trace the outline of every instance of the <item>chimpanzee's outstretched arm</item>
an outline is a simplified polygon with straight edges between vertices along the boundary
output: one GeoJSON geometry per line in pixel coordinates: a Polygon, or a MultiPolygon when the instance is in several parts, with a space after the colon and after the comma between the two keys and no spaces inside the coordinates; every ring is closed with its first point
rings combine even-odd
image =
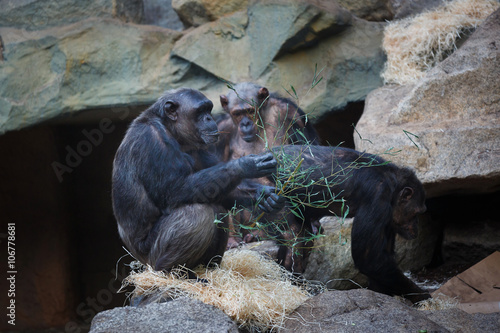
{"type": "Polygon", "coordinates": [[[190,203],[207,203],[220,202],[229,196],[229,195],[244,178],[258,178],[270,174],[276,170],[276,162],[271,154],[265,154],[263,155],[250,155],[205,169],[187,176],[179,190],[180,192],[175,203],[181,204],[190,203]]]}
{"type": "Polygon", "coordinates": [[[198,203],[220,203],[244,178],[256,178],[269,175],[276,170],[276,162],[271,154],[245,156],[239,159],[217,165],[194,172],[194,161],[191,156],[181,151],[180,146],[174,139],[170,137],[156,124],[140,124],[134,130],[144,139],[134,143],[129,149],[130,153],[126,156],[132,161],[128,165],[134,165],[146,192],[157,207],[161,209],[178,207],[185,204],[198,203]],[[169,169],[165,170],[165,165],[169,165],[169,169]]]}

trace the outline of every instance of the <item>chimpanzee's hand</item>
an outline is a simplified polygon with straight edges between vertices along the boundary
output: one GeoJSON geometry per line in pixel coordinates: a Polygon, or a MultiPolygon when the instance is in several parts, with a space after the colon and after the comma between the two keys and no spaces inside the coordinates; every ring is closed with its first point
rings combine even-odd
{"type": "Polygon", "coordinates": [[[285,205],[285,198],[280,196],[275,193],[275,188],[270,186],[260,186],[257,193],[258,199],[258,208],[262,211],[266,213],[272,213],[281,210],[285,205]]]}
{"type": "Polygon", "coordinates": [[[239,158],[237,161],[239,165],[243,170],[243,174],[245,178],[258,178],[266,176],[271,174],[276,171],[277,162],[276,161],[271,153],[259,155],[250,155],[239,158]]]}

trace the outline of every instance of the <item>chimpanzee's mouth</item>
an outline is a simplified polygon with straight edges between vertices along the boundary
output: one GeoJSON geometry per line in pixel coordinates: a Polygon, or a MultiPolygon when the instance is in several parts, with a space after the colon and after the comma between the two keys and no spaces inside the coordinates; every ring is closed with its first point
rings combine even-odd
{"type": "Polygon", "coordinates": [[[212,132],[207,132],[203,133],[204,138],[205,137],[204,141],[208,144],[217,142],[220,135],[220,132],[216,131],[212,132]]]}
{"type": "Polygon", "coordinates": [[[244,141],[249,143],[254,141],[256,138],[257,137],[256,134],[249,134],[247,135],[243,135],[242,137],[244,141]]]}

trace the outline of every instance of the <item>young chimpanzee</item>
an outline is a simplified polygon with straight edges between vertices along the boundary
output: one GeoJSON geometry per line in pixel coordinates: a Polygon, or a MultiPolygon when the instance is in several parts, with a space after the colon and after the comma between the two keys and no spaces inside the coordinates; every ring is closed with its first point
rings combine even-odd
{"type": "MultiPolygon", "coordinates": [[[[332,211],[342,217],[346,211],[340,211],[342,207],[341,198],[345,200],[354,218],[351,237],[352,255],[355,264],[359,270],[369,278],[369,289],[390,295],[400,295],[414,302],[429,298],[428,294],[403,275],[398,267],[394,257],[395,234],[399,234],[407,240],[416,238],[418,233],[418,216],[426,211],[424,189],[414,172],[407,168],[402,168],[386,161],[380,157],[346,148],[318,146],[285,146],[272,149],[280,161],[284,155],[288,161],[297,161],[303,158],[300,170],[303,177],[299,183],[305,186],[295,186],[294,195],[304,201],[322,200],[324,195],[329,196],[333,193],[339,201],[339,205],[333,204],[324,211],[316,209],[306,209],[305,215],[309,217],[326,215],[332,211]]],[[[289,165],[292,171],[295,166],[289,165]]]]}
{"type": "MultiPolygon", "coordinates": [[[[226,114],[217,121],[222,136],[217,144],[217,153],[223,161],[228,161],[248,155],[261,153],[270,148],[287,144],[319,144],[319,138],[311,123],[306,121],[306,115],[294,102],[275,93],[270,93],[266,87],[247,82],[235,85],[226,95],[220,95],[220,102],[226,114]]],[[[303,272],[307,255],[311,244],[306,244],[299,239],[309,238],[309,233],[315,233],[309,222],[305,222],[299,219],[288,210],[283,210],[272,215],[267,214],[260,220],[261,224],[269,226],[268,230],[250,230],[246,227],[240,230],[239,225],[248,225],[252,217],[248,211],[241,211],[230,219],[230,235],[228,247],[234,247],[243,242],[247,242],[270,237],[277,237],[280,244],[280,250],[278,254],[278,261],[287,269],[298,273],[303,272]],[[282,228],[275,228],[276,221],[282,221],[282,228]]],[[[263,178],[256,181],[263,185],[274,186],[271,182],[263,178]]]]}
{"type": "MultiPolygon", "coordinates": [[[[117,220],[120,237],[134,257],[158,270],[168,270],[177,265],[193,268],[200,264],[206,265],[211,262],[219,262],[225,250],[227,241],[227,226],[219,226],[214,222],[217,214],[225,211],[241,200],[248,206],[248,198],[239,195],[237,187],[245,178],[257,178],[271,174],[276,168],[276,163],[271,154],[251,155],[225,163],[217,164],[218,160],[207,151],[207,147],[218,140],[219,132],[216,124],[211,115],[212,103],[199,91],[184,88],[167,92],[132,122],[116,154],[113,169],[112,196],[114,213],[117,220]]],[[[265,210],[281,209],[282,203],[277,195],[269,191],[265,193],[261,208],[265,210]]]]}
{"type": "Polygon", "coordinates": [[[319,144],[319,138],[312,124],[306,121],[306,114],[291,100],[269,92],[267,88],[248,82],[244,82],[234,86],[227,95],[220,95],[221,105],[226,113],[226,116],[217,121],[221,134],[221,138],[217,145],[223,160],[235,159],[245,155],[262,153],[265,149],[288,144],[319,144]]]}

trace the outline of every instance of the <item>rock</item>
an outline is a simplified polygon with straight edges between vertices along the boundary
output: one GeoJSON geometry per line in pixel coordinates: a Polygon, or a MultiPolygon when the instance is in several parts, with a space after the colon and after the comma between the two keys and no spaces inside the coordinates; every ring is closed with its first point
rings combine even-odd
{"type": "Polygon", "coordinates": [[[180,298],[175,300],[164,303],[159,303],[152,304],[142,307],[129,307],[117,308],[99,313],[93,318],[90,332],[94,333],[101,332],[172,332],[182,330],[188,332],[211,332],[215,333],[224,332],[232,332],[237,333],[238,329],[235,323],[225,314],[219,309],[190,298],[180,298]]]}
{"type": "Polygon", "coordinates": [[[356,127],[361,137],[355,136],[356,149],[382,154],[392,147],[395,154],[391,154],[390,159],[399,164],[411,166],[416,169],[417,175],[424,184],[428,197],[469,191],[479,193],[498,190],[500,183],[500,131],[499,113],[500,103],[500,11],[496,10],[469,38],[462,47],[430,71],[414,85],[402,86],[387,86],[373,91],[367,98],[364,113],[356,127]]]}
{"type": "Polygon", "coordinates": [[[385,60],[385,56],[380,48],[384,24],[356,19],[346,30],[323,40],[313,47],[286,54],[279,58],[269,65],[269,72],[264,75],[267,86],[271,86],[275,90],[283,91],[283,87],[289,89],[291,84],[298,93],[300,106],[312,116],[312,121],[315,122],[328,112],[344,108],[350,102],[364,100],[367,94],[383,84],[380,75],[385,60]],[[311,90],[315,66],[321,71],[322,81],[311,90]]]}
{"type": "Polygon", "coordinates": [[[414,332],[424,329],[428,332],[448,332],[443,327],[428,319],[423,311],[419,311],[406,305],[395,298],[363,289],[356,289],[347,291],[331,291],[320,294],[307,301],[294,311],[285,322],[283,332],[305,332],[309,333],[320,332],[414,332]]]}
{"type": "MultiPolygon", "coordinates": [[[[248,80],[248,70],[250,63],[250,55],[249,51],[250,47],[249,38],[245,38],[247,34],[245,29],[248,23],[248,18],[245,12],[238,12],[221,19],[217,21],[206,24],[185,34],[175,45],[172,51],[173,55],[181,58],[202,68],[209,73],[215,76],[223,78],[230,81],[248,80]]],[[[217,97],[214,104],[219,105],[217,97]]]]}
{"type": "Polygon", "coordinates": [[[187,27],[195,26],[196,27],[214,20],[221,18],[222,16],[246,9],[248,4],[248,0],[224,0],[220,1],[204,0],[172,0],[172,6],[179,16],[184,25],[187,27]]]}
{"type": "Polygon", "coordinates": [[[304,277],[309,280],[316,280],[325,283],[329,289],[350,289],[355,288],[359,285],[367,286],[368,279],[356,269],[351,254],[351,241],[350,237],[353,219],[349,218],[342,222],[341,218],[331,217],[325,217],[320,220],[323,230],[324,237],[318,238],[315,242],[304,273],[304,277]]]}
{"type": "Polygon", "coordinates": [[[479,313],[469,314],[457,308],[453,308],[451,309],[441,310],[423,311],[427,316],[427,318],[442,326],[451,332],[461,333],[462,332],[467,333],[498,332],[500,329],[500,312],[487,314],[479,313]]]}
{"type": "MultiPolygon", "coordinates": [[[[0,35],[3,41],[0,59],[0,133],[29,126],[63,115],[76,122],[74,115],[77,111],[89,110],[86,120],[99,120],[104,116],[113,118],[113,107],[142,108],[154,102],[164,90],[185,86],[200,90],[215,102],[214,113],[223,112],[218,102],[220,94],[226,90],[224,79],[231,82],[254,81],[286,96],[283,87],[294,86],[301,107],[319,117],[326,112],[342,108],[349,102],[363,100],[370,91],[382,85],[380,74],[385,59],[380,46],[384,24],[357,19],[337,4],[322,0],[287,2],[253,2],[248,10],[226,15],[219,19],[183,33],[158,27],[128,24],[115,19],[91,18],[68,25],[32,31],[12,27],[0,28],[0,35]],[[316,79],[317,86],[311,89],[314,73],[323,69],[316,79]],[[276,14],[281,18],[276,26],[276,14]]],[[[21,18],[14,15],[12,20],[21,22],[21,18]]],[[[18,4],[11,10],[25,8],[18,4]]],[[[68,21],[82,19],[76,16],[68,21]]]]}
{"type": "MultiPolygon", "coordinates": [[[[500,313],[484,314],[469,314],[457,308],[443,310],[421,311],[407,305],[396,298],[363,289],[356,289],[347,291],[328,291],[313,297],[300,306],[288,317],[280,331],[287,332],[379,332],[383,331],[400,332],[418,332],[423,329],[432,332],[497,332],[500,327],[500,313]]],[[[181,327],[188,332],[238,332],[237,325],[219,309],[190,298],[180,298],[166,303],[154,303],[143,306],[117,308],[99,313],[92,321],[90,333],[135,331],[140,332],[165,332],[176,331],[181,327]]]]}
{"type": "MultiPolygon", "coordinates": [[[[0,28],[4,50],[3,55],[4,61],[0,62],[0,133],[10,130],[22,128],[73,111],[111,106],[151,104],[168,88],[177,87],[190,66],[184,63],[169,61],[169,54],[175,40],[180,37],[182,33],[158,27],[128,24],[112,19],[98,19],[92,18],[75,24],[38,31],[30,31],[8,28],[0,28]]],[[[189,80],[184,80],[181,84],[189,84],[189,80]]]]}
{"type": "MultiPolygon", "coordinates": [[[[349,289],[356,288],[356,285],[367,286],[368,279],[355,268],[351,255],[351,241],[350,237],[352,226],[353,218],[346,218],[342,224],[342,218],[328,216],[321,219],[321,224],[324,231],[324,236],[316,240],[312,251],[309,257],[306,269],[303,276],[307,279],[320,281],[326,284],[329,289],[349,289]]],[[[421,216],[419,226],[419,236],[414,240],[408,241],[398,236],[396,237],[395,254],[398,265],[402,271],[413,270],[419,269],[430,263],[437,240],[437,235],[436,226],[427,217],[421,216]]]]}
{"type": "Polygon", "coordinates": [[[500,313],[484,314],[469,314],[457,308],[443,310],[421,311],[406,305],[396,298],[363,289],[357,289],[346,291],[331,291],[320,294],[312,298],[295,310],[285,322],[283,332],[365,332],[418,332],[423,329],[429,332],[497,332],[500,328],[500,313]]]}
{"type": "MultiPolygon", "coordinates": [[[[346,11],[334,4],[317,6],[312,3],[257,2],[249,7],[248,12],[237,12],[189,31],[175,45],[172,54],[185,60],[220,78],[232,82],[253,81],[265,86],[272,91],[286,95],[283,87],[289,88],[292,84],[298,94],[300,106],[307,112],[313,112],[318,118],[326,112],[344,107],[348,102],[363,100],[370,91],[383,84],[380,75],[385,59],[381,47],[381,43],[384,24],[355,19],[346,11]],[[320,75],[324,79],[311,90],[315,66],[318,72],[324,68],[320,75]]],[[[220,105],[216,104],[216,112],[222,112],[220,105]]]]}
{"type": "Polygon", "coordinates": [[[391,6],[394,13],[394,19],[401,19],[410,16],[414,16],[423,12],[431,10],[437,7],[443,3],[443,0],[390,0],[391,6]]]}
{"type": "Polygon", "coordinates": [[[35,30],[44,28],[72,23],[92,17],[109,18],[115,18],[127,22],[141,23],[143,11],[143,0],[90,0],[86,1],[70,0],[63,0],[55,2],[50,0],[16,0],[14,1],[0,1],[0,27],[23,28],[29,30],[35,30]]]}
{"type": "Polygon", "coordinates": [[[140,22],[143,24],[155,25],[171,29],[180,31],[184,29],[184,26],[179,17],[172,7],[172,0],[144,0],[144,9],[143,20],[140,22]]]}
{"type": "Polygon", "coordinates": [[[357,0],[337,0],[338,4],[350,11],[354,15],[360,18],[371,21],[381,21],[390,20],[394,17],[390,0],[365,0],[361,1],[357,0]]]}
{"type": "Polygon", "coordinates": [[[343,30],[349,26],[352,18],[350,14],[335,4],[317,6],[315,1],[297,1],[289,3],[260,1],[248,9],[249,22],[248,31],[251,42],[250,50],[252,62],[250,66],[251,77],[256,78],[263,74],[273,60],[279,55],[299,47],[310,46],[318,42],[319,36],[332,34],[343,30]],[[272,33],[263,33],[264,26],[267,31],[272,31],[272,33]]]}

